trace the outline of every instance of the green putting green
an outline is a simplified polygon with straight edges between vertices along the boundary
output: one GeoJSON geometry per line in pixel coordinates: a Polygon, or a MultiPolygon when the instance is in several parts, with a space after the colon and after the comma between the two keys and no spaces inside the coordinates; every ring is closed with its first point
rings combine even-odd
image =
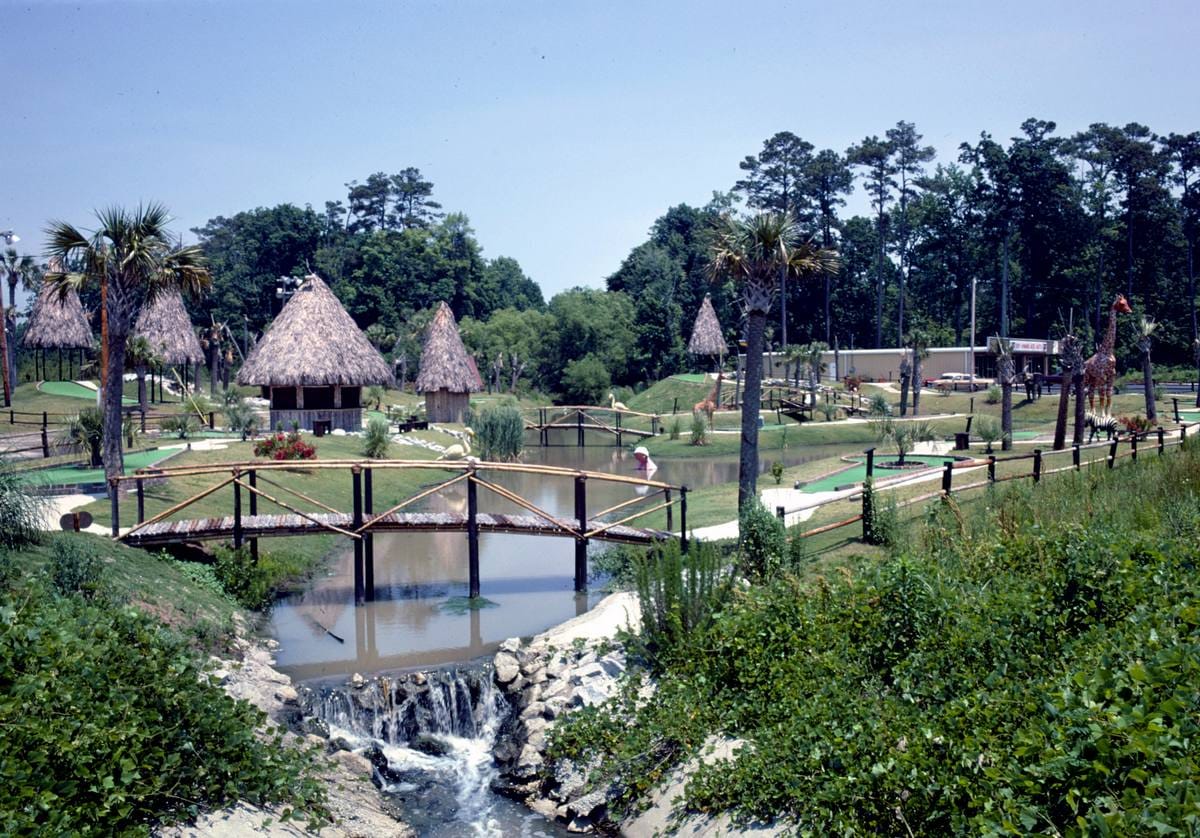
{"type": "Polygon", "coordinates": [[[707,374],[692,374],[675,374],[672,378],[690,383],[702,383],[708,380],[707,374]]]}
{"type": "MultiPolygon", "coordinates": [[[[104,472],[102,468],[96,469],[77,466],[64,466],[29,472],[29,481],[36,484],[51,485],[93,484],[104,482],[104,472]]],[[[124,464],[127,472],[140,468],[148,467],[178,452],[178,450],[165,451],[161,449],[128,453],[124,458],[124,464]]]]}
{"type": "Polygon", "coordinates": [[[1041,433],[1037,431],[1013,431],[1013,438],[1025,440],[1037,438],[1041,433]]]}
{"type": "MultiPolygon", "coordinates": [[[[812,493],[834,491],[837,487],[862,482],[866,476],[865,459],[860,457],[854,457],[856,465],[842,471],[819,478],[803,486],[801,492],[812,493]]],[[[918,469],[891,469],[883,467],[881,463],[893,461],[896,454],[876,454],[875,479],[916,473],[918,469]]],[[[944,463],[955,461],[955,457],[922,455],[916,456],[908,455],[905,463],[920,463],[928,467],[941,467],[944,463]]]]}
{"type": "MultiPolygon", "coordinates": [[[[45,381],[40,384],[39,391],[52,395],[85,399],[95,402],[97,397],[97,391],[73,381],[45,381]]],[[[123,404],[137,404],[137,400],[129,397],[123,397],[123,404]]]]}

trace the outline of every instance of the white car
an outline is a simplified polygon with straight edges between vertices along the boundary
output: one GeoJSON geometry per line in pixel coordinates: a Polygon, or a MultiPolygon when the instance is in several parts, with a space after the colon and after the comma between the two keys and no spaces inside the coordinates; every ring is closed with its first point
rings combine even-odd
{"type": "Polygon", "coordinates": [[[927,388],[939,389],[944,388],[954,391],[961,389],[978,391],[986,389],[994,384],[994,379],[975,376],[973,383],[970,375],[966,373],[949,372],[936,379],[926,379],[922,385],[927,388]]]}

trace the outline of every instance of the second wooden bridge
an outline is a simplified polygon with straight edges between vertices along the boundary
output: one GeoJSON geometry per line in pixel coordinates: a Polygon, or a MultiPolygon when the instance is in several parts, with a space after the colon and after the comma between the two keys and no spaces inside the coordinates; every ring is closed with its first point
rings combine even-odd
{"type": "Polygon", "coordinates": [[[375,598],[373,537],[375,533],[424,532],[463,532],[467,534],[469,595],[476,598],[480,591],[479,535],[488,532],[572,538],[575,543],[574,589],[586,590],[588,545],[591,539],[630,544],[647,544],[674,537],[674,510],[678,505],[679,539],[687,550],[687,488],[641,478],[549,466],[506,463],[378,460],[359,461],[329,461],[232,463],[143,470],[110,481],[111,524],[113,537],[135,546],[154,546],[213,540],[231,541],[236,549],[247,543],[256,559],[259,538],[333,533],[352,539],[354,546],[354,581],[356,605],[375,598]],[[494,474],[516,472],[574,481],[574,514],[567,516],[549,512],[495,481],[494,474]],[[276,480],[280,472],[338,469],[349,473],[350,511],[339,510],[276,480]],[[452,476],[408,495],[380,513],[374,512],[374,473],[392,470],[451,472],[452,476]],[[148,518],[145,513],[146,487],[175,479],[209,475],[219,478],[217,482],[148,518]],[[405,511],[408,507],[461,483],[466,487],[466,512],[405,511]],[[594,513],[588,509],[587,488],[589,482],[624,484],[634,490],[634,496],[594,513]],[[226,487],[232,487],[232,514],[179,519],[179,514],[226,487]],[[478,488],[520,508],[527,515],[479,511],[478,488]],[[121,530],[121,494],[136,496],[136,525],[121,530]],[[635,520],[665,510],[666,530],[648,529],[632,525],[635,520]],[[258,514],[259,498],[281,509],[283,514],[258,514]],[[291,498],[284,500],[266,491],[259,483],[291,498]],[[300,503],[321,511],[299,509],[300,503]]]}
{"type": "Polygon", "coordinates": [[[533,418],[526,418],[525,429],[539,432],[539,444],[543,447],[551,446],[550,431],[576,431],[576,445],[581,447],[585,446],[585,432],[592,431],[612,436],[615,446],[623,447],[625,436],[639,440],[654,437],[661,431],[661,420],[660,415],[613,407],[581,405],[564,405],[533,408],[527,411],[533,418]],[[630,427],[627,423],[630,418],[640,421],[648,420],[649,428],[630,427]]]}

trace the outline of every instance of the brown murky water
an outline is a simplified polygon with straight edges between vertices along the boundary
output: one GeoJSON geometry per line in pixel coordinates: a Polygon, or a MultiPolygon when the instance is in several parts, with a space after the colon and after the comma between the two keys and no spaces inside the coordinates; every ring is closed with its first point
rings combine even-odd
{"type": "MultiPolygon", "coordinates": [[[[455,608],[467,594],[467,549],[465,533],[414,533],[375,536],[376,601],[355,609],[353,602],[352,551],[347,547],[333,563],[328,575],[315,581],[307,590],[282,598],[272,611],[271,627],[280,644],[278,668],[301,681],[407,669],[436,667],[489,655],[507,637],[532,635],[586,611],[601,595],[573,592],[574,546],[570,539],[494,534],[480,536],[481,596],[495,605],[479,610],[455,608]]],[[[636,463],[630,451],[599,446],[527,448],[523,461],[637,476],[636,463]]],[[[573,515],[573,481],[528,474],[508,473],[488,477],[552,514],[573,515]]],[[[653,478],[694,488],[736,480],[736,457],[715,457],[661,462],[653,478]]],[[[588,485],[588,509],[602,509],[634,496],[635,486],[595,483],[588,485]]],[[[426,509],[466,512],[466,491],[458,485],[430,499],[426,509]]],[[[523,512],[515,506],[481,489],[479,497],[480,511],[523,512]]],[[[815,446],[791,451],[784,461],[791,465],[830,455],[829,449],[815,446]]],[[[775,451],[759,465],[764,471],[778,455],[775,451]]]]}

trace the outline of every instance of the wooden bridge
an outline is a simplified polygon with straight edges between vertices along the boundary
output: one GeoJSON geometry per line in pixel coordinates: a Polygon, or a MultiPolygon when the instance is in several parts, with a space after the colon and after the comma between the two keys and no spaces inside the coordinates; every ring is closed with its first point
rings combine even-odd
{"type": "Polygon", "coordinates": [[[661,430],[661,416],[654,414],[613,407],[581,405],[563,405],[532,408],[525,412],[531,414],[536,410],[536,418],[526,419],[525,428],[539,432],[539,444],[544,447],[550,446],[549,435],[551,430],[576,431],[576,445],[581,447],[585,446],[585,431],[596,431],[612,436],[615,446],[623,447],[625,436],[640,440],[656,436],[661,430]],[[630,427],[625,422],[630,418],[649,420],[649,429],[630,427]]]}
{"type": "Polygon", "coordinates": [[[373,537],[375,533],[464,531],[467,536],[470,597],[480,595],[479,534],[489,532],[572,538],[575,543],[574,589],[586,590],[588,545],[591,539],[630,544],[647,544],[674,537],[674,508],[679,507],[679,537],[686,551],[687,488],[641,478],[549,466],[506,463],[382,460],[337,460],[327,461],[231,463],[142,470],[110,481],[112,536],[134,546],[152,546],[216,540],[231,540],[236,549],[247,541],[256,560],[259,538],[331,533],[353,539],[356,605],[375,598],[373,537]],[[494,481],[493,475],[507,472],[536,474],[549,479],[572,480],[574,488],[574,515],[554,515],[494,481]],[[349,472],[350,511],[343,511],[272,479],[284,471],[332,470],[349,472]],[[374,512],[373,479],[375,472],[392,470],[451,472],[453,476],[423,488],[378,513],[374,512]],[[217,482],[147,519],[145,512],[145,488],[178,478],[213,475],[217,482]],[[623,484],[644,492],[602,510],[588,512],[587,483],[623,484]],[[466,489],[466,512],[403,511],[408,507],[462,482],[466,489]],[[231,515],[179,518],[184,511],[225,487],[233,487],[231,515]],[[525,511],[526,515],[479,511],[478,500],[479,487],[525,511]],[[131,490],[137,501],[136,525],[123,531],[120,525],[121,496],[131,490]],[[665,509],[666,531],[632,526],[638,519],[665,509]],[[283,511],[279,514],[259,514],[259,497],[283,511]],[[290,497],[286,501],[262,489],[260,483],[290,497]],[[321,511],[301,510],[296,503],[317,507],[321,511]],[[243,493],[249,502],[243,510],[243,493]],[[607,518],[621,512],[616,521],[607,518]]]}

